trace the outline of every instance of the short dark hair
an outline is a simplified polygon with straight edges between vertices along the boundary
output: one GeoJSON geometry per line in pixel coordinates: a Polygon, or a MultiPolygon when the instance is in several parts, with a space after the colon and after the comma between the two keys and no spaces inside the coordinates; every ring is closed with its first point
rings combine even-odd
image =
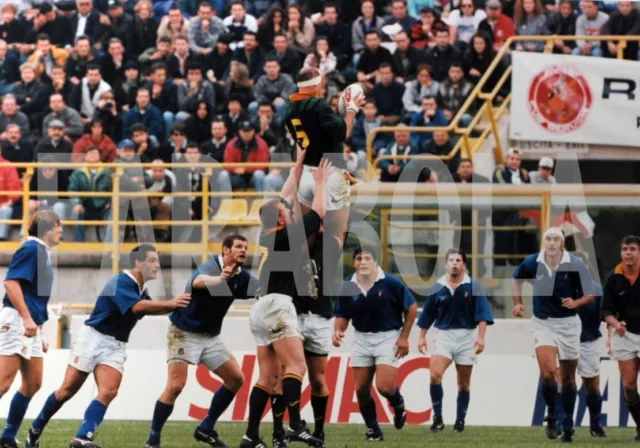
{"type": "Polygon", "coordinates": [[[392,4],[397,3],[401,3],[405,6],[407,6],[407,1],[405,0],[394,0],[390,3],[392,4]]]}
{"type": "Polygon", "coordinates": [[[473,167],[473,161],[469,158],[461,158],[459,162],[459,165],[465,162],[467,162],[471,164],[473,167]]]}
{"type": "Polygon", "coordinates": [[[381,38],[381,36],[380,32],[375,29],[371,29],[367,31],[365,35],[365,38],[369,36],[370,35],[375,35],[379,38],[381,38]]]}
{"type": "Polygon", "coordinates": [[[464,72],[464,68],[462,63],[457,61],[454,61],[453,63],[452,61],[449,67],[450,68],[459,68],[463,70],[464,72]]]}
{"type": "Polygon", "coordinates": [[[249,35],[255,37],[257,40],[257,33],[252,31],[247,31],[243,34],[243,38],[249,35]]]}
{"type": "Polygon", "coordinates": [[[85,155],[90,152],[92,151],[96,151],[100,152],[99,146],[91,145],[87,147],[85,151],[85,155]]]}
{"type": "Polygon", "coordinates": [[[275,42],[275,39],[279,37],[283,37],[283,38],[287,39],[287,38],[286,34],[285,34],[281,32],[277,32],[279,33],[275,33],[274,38],[273,38],[275,42]]]}
{"type": "Polygon", "coordinates": [[[90,38],[86,35],[81,35],[76,38],[74,43],[76,44],[80,41],[81,41],[85,40],[90,42],[90,38]]]}
{"type": "Polygon", "coordinates": [[[234,0],[230,3],[229,7],[229,11],[234,5],[241,5],[246,11],[246,8],[244,4],[243,0],[234,0]]]}
{"type": "Polygon", "coordinates": [[[264,63],[265,67],[267,63],[274,62],[278,63],[279,66],[280,64],[280,63],[279,59],[275,56],[269,56],[264,59],[264,63]]]}
{"type": "Polygon", "coordinates": [[[333,8],[335,9],[337,13],[339,13],[339,9],[337,4],[335,3],[327,3],[324,5],[323,12],[325,12],[329,8],[333,8]]]}
{"type": "Polygon", "coordinates": [[[427,94],[422,97],[421,101],[424,101],[425,99],[429,100],[433,100],[437,102],[437,98],[433,95],[427,94]]]}
{"type": "Polygon", "coordinates": [[[200,71],[202,74],[203,70],[201,64],[197,62],[191,62],[186,65],[186,71],[188,72],[193,70],[194,71],[200,71]]]}
{"type": "Polygon", "coordinates": [[[112,37],[108,42],[108,46],[109,46],[114,43],[118,43],[124,46],[124,45],[121,39],[116,37],[112,37]]]}
{"type": "Polygon", "coordinates": [[[249,241],[247,239],[247,238],[242,235],[238,234],[233,234],[224,238],[224,239],[222,243],[222,249],[226,248],[230,249],[232,248],[235,241],[237,240],[245,242],[249,241]]]}
{"type": "Polygon", "coordinates": [[[445,262],[447,262],[450,256],[453,255],[458,255],[462,258],[463,262],[463,263],[467,264],[467,257],[466,252],[461,249],[455,249],[453,248],[448,250],[445,256],[445,262]]]}
{"type": "Polygon", "coordinates": [[[621,247],[624,245],[630,245],[634,244],[638,246],[640,249],[640,237],[635,235],[626,235],[628,236],[623,237],[621,243],[621,247]]]}
{"type": "Polygon", "coordinates": [[[165,70],[166,72],[167,68],[166,65],[162,62],[155,62],[151,67],[151,73],[153,74],[160,70],[165,70]]]}
{"type": "Polygon", "coordinates": [[[38,33],[36,40],[39,41],[49,41],[50,43],[50,37],[48,34],[44,33],[40,33],[39,35],[38,33]]]}
{"type": "Polygon", "coordinates": [[[435,32],[436,36],[438,33],[444,33],[448,34],[450,33],[449,29],[446,25],[442,24],[437,24],[435,28],[435,32]]]}
{"type": "Polygon", "coordinates": [[[258,107],[269,107],[273,110],[274,110],[274,106],[273,105],[270,101],[266,100],[263,100],[259,102],[258,107]]]}
{"type": "Polygon", "coordinates": [[[376,262],[377,262],[379,258],[378,251],[374,246],[370,245],[359,245],[354,251],[353,255],[354,261],[357,256],[362,254],[365,253],[369,253],[376,262]]]}
{"type": "Polygon", "coordinates": [[[368,105],[366,104],[371,104],[375,106],[377,109],[377,105],[375,99],[371,97],[367,97],[365,100],[364,106],[368,105]]]}
{"type": "Polygon", "coordinates": [[[90,71],[97,70],[101,72],[101,69],[99,65],[95,63],[91,63],[87,65],[87,71],[90,71]]]}
{"type": "Polygon", "coordinates": [[[151,98],[151,90],[147,87],[141,87],[137,89],[136,96],[142,92],[146,91],[149,95],[151,98]]]}
{"type": "Polygon", "coordinates": [[[158,39],[158,43],[162,42],[170,44],[172,43],[171,37],[164,35],[166,36],[162,36],[158,39]]]}
{"type": "Polygon", "coordinates": [[[389,68],[393,70],[393,66],[389,63],[387,62],[385,62],[379,65],[379,70],[380,70],[384,68],[389,68]]]}
{"type": "Polygon", "coordinates": [[[135,268],[136,262],[144,262],[146,259],[149,252],[157,252],[156,247],[150,244],[140,244],[132,249],[131,253],[129,255],[130,268],[135,268]]]}
{"type": "Polygon", "coordinates": [[[197,142],[191,141],[192,142],[188,142],[186,147],[185,151],[191,149],[197,149],[200,153],[201,151],[199,145],[197,142]]]}
{"type": "Polygon", "coordinates": [[[204,1],[200,1],[198,5],[198,8],[205,7],[212,8],[213,10],[213,7],[211,3],[209,1],[203,0],[204,1]]]}
{"type": "Polygon", "coordinates": [[[46,233],[55,228],[56,228],[61,219],[53,211],[45,210],[43,211],[38,211],[30,218],[28,228],[28,235],[42,238],[46,233]]]}

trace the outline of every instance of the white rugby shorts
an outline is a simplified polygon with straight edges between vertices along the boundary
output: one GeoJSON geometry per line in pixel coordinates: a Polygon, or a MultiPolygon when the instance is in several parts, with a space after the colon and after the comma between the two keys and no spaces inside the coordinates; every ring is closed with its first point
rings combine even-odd
{"type": "Polygon", "coordinates": [[[434,355],[440,355],[453,361],[456,365],[467,366],[473,366],[477,361],[477,356],[474,349],[475,337],[475,331],[468,329],[460,329],[440,330],[438,329],[435,335],[434,342],[434,355]]]}
{"type": "Polygon", "coordinates": [[[332,329],[331,320],[321,316],[313,314],[300,314],[298,318],[299,327],[302,333],[304,350],[312,354],[319,355],[329,355],[331,345],[332,329]]]}
{"type": "Polygon", "coordinates": [[[303,339],[299,326],[297,315],[291,297],[283,294],[267,294],[258,300],[251,310],[249,318],[250,329],[256,341],[258,346],[269,346],[278,341],[284,339],[297,337],[303,339]]]}
{"type": "Polygon", "coordinates": [[[193,365],[204,364],[210,371],[215,371],[229,360],[234,359],[233,355],[220,338],[219,336],[215,336],[185,331],[180,329],[172,324],[169,328],[167,335],[167,361],[169,364],[174,363],[185,363],[193,365]]]}
{"type": "Polygon", "coordinates": [[[600,375],[600,364],[601,342],[602,338],[599,338],[593,341],[585,342],[580,342],[580,355],[577,370],[579,376],[583,378],[593,378],[600,375]]]}
{"type": "Polygon", "coordinates": [[[398,367],[400,360],[396,358],[396,344],[401,332],[400,330],[393,330],[384,332],[372,333],[365,333],[354,330],[353,352],[351,358],[351,367],[368,367],[380,365],[390,365],[394,367],[398,367]]]}
{"type": "Polygon", "coordinates": [[[619,336],[616,331],[614,331],[611,338],[611,350],[613,359],[617,361],[622,361],[631,360],[640,357],[640,335],[638,334],[631,333],[627,331],[623,337],[619,336]]]}
{"type": "Polygon", "coordinates": [[[70,355],[69,365],[82,372],[89,373],[93,372],[98,365],[105,365],[113,368],[121,373],[124,373],[124,365],[127,357],[126,348],[127,343],[116,340],[113,336],[106,335],[87,325],[83,325],[76,336],[73,338],[70,355]]]}
{"type": "Polygon", "coordinates": [[[24,332],[23,321],[19,314],[14,308],[5,307],[0,310],[0,355],[5,356],[9,356],[18,355],[28,360],[32,358],[40,358],[44,356],[42,344],[43,344],[39,328],[35,337],[25,337],[24,332]]]}
{"type": "MultiPolygon", "coordinates": [[[[345,209],[351,207],[351,186],[347,176],[346,170],[337,167],[333,167],[327,181],[327,202],[326,206],[329,211],[345,209]]],[[[304,165],[297,196],[299,202],[307,207],[311,207],[315,195],[316,185],[314,175],[316,168],[304,165]]]]}
{"type": "Polygon", "coordinates": [[[578,360],[580,356],[580,337],[582,326],[579,315],[563,318],[555,318],[539,319],[534,316],[531,319],[531,325],[534,338],[534,344],[535,348],[546,346],[556,347],[558,352],[558,359],[561,361],[578,360]]]}

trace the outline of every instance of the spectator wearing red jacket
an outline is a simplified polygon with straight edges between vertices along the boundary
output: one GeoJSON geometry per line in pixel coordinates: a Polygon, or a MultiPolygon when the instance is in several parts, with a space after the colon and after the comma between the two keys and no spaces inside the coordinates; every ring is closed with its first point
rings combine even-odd
{"type": "Polygon", "coordinates": [[[102,121],[98,119],[94,119],[91,123],[89,133],[85,134],[74,144],[72,152],[72,158],[74,162],[80,162],[84,161],[84,155],[89,147],[95,147],[99,148],[101,161],[106,163],[115,161],[117,157],[117,147],[114,141],[109,136],[104,133],[104,126],[102,121]]]}
{"type": "Polygon", "coordinates": [[[250,121],[242,121],[239,126],[239,136],[230,141],[225,149],[224,156],[224,163],[256,163],[263,162],[266,166],[258,168],[254,167],[248,168],[227,168],[227,172],[222,172],[220,178],[220,183],[224,185],[231,185],[232,190],[252,188],[259,192],[264,191],[265,174],[270,160],[270,152],[267,144],[261,137],[257,136],[254,128],[250,121]]]}
{"type": "MultiPolygon", "coordinates": [[[[13,212],[13,204],[20,199],[20,194],[22,191],[22,185],[16,168],[11,165],[9,161],[0,156],[0,191],[6,191],[15,192],[15,194],[5,195],[0,195],[0,220],[6,220],[11,219],[13,212]]],[[[6,241],[8,238],[10,228],[10,224],[0,224],[0,241],[6,241]]]]}
{"type": "Polygon", "coordinates": [[[500,0],[488,0],[486,7],[486,11],[487,17],[479,23],[478,29],[487,33],[491,36],[494,50],[499,51],[502,46],[507,39],[515,35],[515,25],[512,19],[503,13],[502,12],[502,6],[500,0]]]}

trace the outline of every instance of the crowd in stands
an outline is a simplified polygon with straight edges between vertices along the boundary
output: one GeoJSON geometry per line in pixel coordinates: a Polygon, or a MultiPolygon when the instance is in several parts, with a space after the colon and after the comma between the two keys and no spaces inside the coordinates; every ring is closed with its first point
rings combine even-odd
{"type": "MultiPolygon", "coordinates": [[[[366,137],[378,126],[399,126],[395,133],[377,134],[373,144],[377,156],[391,156],[379,163],[381,182],[396,182],[406,177],[423,182],[438,182],[442,173],[426,169],[407,177],[401,174],[413,164],[409,159],[393,157],[423,154],[448,155],[456,142],[448,132],[419,133],[410,131],[414,126],[441,127],[451,122],[506,40],[513,35],[633,35],[640,30],[640,13],[631,2],[504,0],[215,0],[28,0],[3,4],[0,25],[0,132],[2,187],[17,194],[1,198],[0,218],[21,216],[20,181],[26,170],[13,168],[10,163],[70,159],[95,165],[74,172],[45,168],[32,180],[33,191],[111,191],[111,170],[95,168],[96,163],[143,161],[157,166],[147,172],[127,170],[125,186],[132,191],[170,192],[180,187],[178,177],[162,163],[183,161],[197,163],[204,155],[221,162],[264,162],[264,168],[236,168],[219,171],[210,185],[213,191],[253,190],[279,191],[288,170],[268,167],[270,161],[288,161],[296,155],[296,144],[283,122],[290,95],[296,91],[295,75],[303,67],[316,67],[324,74],[323,93],[334,107],[344,86],[357,81],[366,89],[367,101],[344,148],[347,165],[354,174],[366,167],[366,137]]],[[[109,198],[72,198],[53,202],[35,195],[27,206],[31,210],[52,207],[65,219],[103,219],[109,215],[109,198]]],[[[553,42],[556,53],[612,57],[617,53],[617,42],[557,41],[553,42]]],[[[519,183],[549,181],[548,164],[541,165],[540,176],[520,174],[515,162],[510,161],[494,175],[494,182],[519,183]]],[[[457,157],[447,162],[455,182],[471,182],[472,162],[457,157]]],[[[171,198],[149,198],[153,219],[171,219],[171,198]]],[[[200,191],[203,170],[189,168],[187,190],[200,191]]],[[[544,41],[519,41],[515,48],[522,51],[543,51],[544,41]]],[[[504,58],[485,85],[486,92],[493,89],[509,60],[504,58]]],[[[191,197],[189,214],[195,219],[202,219],[203,205],[191,197]]],[[[628,42],[624,58],[638,59],[638,43],[628,42]]],[[[473,104],[459,119],[460,127],[468,126],[474,112],[473,104]]],[[[164,239],[170,230],[161,226],[153,230],[164,239]]],[[[8,237],[8,226],[0,224],[0,240],[8,237]]],[[[77,226],[76,241],[84,240],[83,226],[77,226]]]]}

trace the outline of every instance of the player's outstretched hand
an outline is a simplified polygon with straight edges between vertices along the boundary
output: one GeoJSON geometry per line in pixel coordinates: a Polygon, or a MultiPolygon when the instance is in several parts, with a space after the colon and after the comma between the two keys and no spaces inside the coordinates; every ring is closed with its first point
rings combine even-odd
{"type": "Polygon", "coordinates": [[[395,355],[397,359],[401,359],[407,356],[409,352],[409,343],[408,338],[402,336],[397,340],[396,345],[396,355],[395,355]]]}
{"type": "Polygon", "coordinates": [[[514,317],[518,318],[519,317],[523,317],[524,315],[524,306],[523,304],[519,304],[514,306],[512,312],[514,317]]]}
{"type": "Polygon", "coordinates": [[[479,354],[483,352],[485,348],[485,342],[483,338],[479,337],[475,340],[474,347],[476,354],[479,354]]]}
{"type": "Polygon", "coordinates": [[[27,317],[29,318],[23,319],[24,336],[28,337],[34,337],[36,336],[38,327],[37,326],[31,317],[27,317]]]}
{"type": "Polygon", "coordinates": [[[562,304],[564,308],[570,309],[574,309],[578,308],[577,302],[571,298],[563,298],[562,300],[562,304]]]}
{"type": "Polygon", "coordinates": [[[336,347],[340,347],[345,334],[344,332],[336,330],[333,334],[332,341],[333,345],[336,347]]]}
{"type": "Polygon", "coordinates": [[[191,294],[183,294],[171,300],[172,307],[175,309],[181,308],[185,308],[189,305],[191,298],[191,294]]]}
{"type": "Polygon", "coordinates": [[[623,337],[625,334],[627,330],[627,325],[625,321],[620,321],[616,329],[616,331],[620,337],[623,337]]]}
{"type": "Polygon", "coordinates": [[[420,338],[418,345],[418,351],[423,355],[427,353],[427,348],[428,346],[426,337],[422,338],[420,338]]]}
{"type": "Polygon", "coordinates": [[[236,269],[235,265],[233,266],[228,266],[224,267],[221,273],[221,278],[226,281],[228,278],[232,276],[236,269]]]}
{"type": "Polygon", "coordinates": [[[327,181],[330,174],[330,171],[333,165],[328,159],[322,158],[317,170],[315,171],[314,176],[317,185],[324,185],[327,181]]]}

